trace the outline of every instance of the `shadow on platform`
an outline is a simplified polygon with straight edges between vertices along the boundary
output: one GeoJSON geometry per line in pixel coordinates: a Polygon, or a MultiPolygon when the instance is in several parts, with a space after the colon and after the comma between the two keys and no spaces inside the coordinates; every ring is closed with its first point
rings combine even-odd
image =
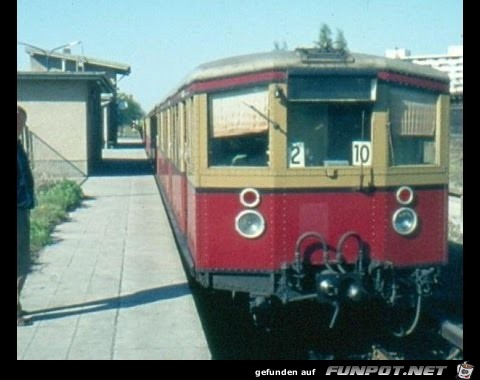
{"type": "Polygon", "coordinates": [[[164,300],[172,299],[191,294],[188,283],[177,284],[139,291],[134,293],[120,296],[96,300],[87,302],[56,307],[32,311],[28,312],[30,320],[34,321],[48,320],[66,317],[114,309],[129,308],[152,303],[164,300]]]}
{"type": "Polygon", "coordinates": [[[104,159],[99,163],[96,166],[92,171],[90,176],[94,177],[103,176],[129,176],[152,175],[154,174],[154,170],[149,160],[145,159],[115,159],[104,159]]]}

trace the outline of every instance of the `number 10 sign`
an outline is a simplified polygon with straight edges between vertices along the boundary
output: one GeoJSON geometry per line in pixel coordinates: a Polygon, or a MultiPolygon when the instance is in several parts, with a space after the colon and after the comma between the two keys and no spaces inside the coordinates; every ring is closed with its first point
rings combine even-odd
{"type": "Polygon", "coordinates": [[[359,141],[352,141],[352,161],[354,166],[359,166],[363,165],[366,166],[370,166],[372,161],[371,146],[371,142],[359,141]]]}

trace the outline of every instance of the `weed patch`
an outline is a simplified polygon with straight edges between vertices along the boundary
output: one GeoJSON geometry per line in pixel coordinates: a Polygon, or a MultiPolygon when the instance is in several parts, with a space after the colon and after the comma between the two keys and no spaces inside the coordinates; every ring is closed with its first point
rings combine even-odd
{"type": "Polygon", "coordinates": [[[68,212],[73,210],[80,205],[83,197],[83,193],[81,188],[76,182],[69,180],[62,180],[62,181],[43,184],[36,189],[36,197],[37,203],[36,207],[32,210],[30,220],[30,238],[31,252],[36,253],[43,247],[52,242],[52,233],[56,225],[68,219],[68,212]]]}

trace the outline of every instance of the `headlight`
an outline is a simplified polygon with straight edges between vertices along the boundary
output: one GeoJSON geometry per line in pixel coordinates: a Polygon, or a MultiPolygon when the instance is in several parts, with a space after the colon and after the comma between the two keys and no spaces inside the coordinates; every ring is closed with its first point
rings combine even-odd
{"type": "Polygon", "coordinates": [[[418,223],[418,218],[416,212],[410,208],[404,207],[395,211],[392,218],[392,225],[396,232],[402,235],[408,235],[412,233],[416,230],[418,223]]]}
{"type": "Polygon", "coordinates": [[[244,237],[252,239],[260,236],[264,232],[265,228],[265,221],[263,217],[259,212],[252,210],[244,210],[237,215],[235,222],[235,226],[238,233],[244,237]]]}

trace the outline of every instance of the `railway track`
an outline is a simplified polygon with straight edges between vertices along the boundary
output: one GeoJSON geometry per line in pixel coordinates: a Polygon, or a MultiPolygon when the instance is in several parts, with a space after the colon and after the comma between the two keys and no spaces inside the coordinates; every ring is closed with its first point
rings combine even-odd
{"type": "MultiPolygon", "coordinates": [[[[443,320],[438,325],[438,335],[434,341],[436,341],[435,347],[432,347],[429,359],[446,360],[461,360],[463,353],[463,325],[449,320],[443,320]]],[[[373,345],[369,360],[401,360],[406,358],[406,355],[401,351],[393,352],[386,349],[380,345],[373,345]]],[[[436,334],[433,330],[431,334],[436,334]]],[[[418,359],[412,357],[408,359],[418,359]]]]}
{"type": "Polygon", "coordinates": [[[443,271],[442,281],[434,296],[425,301],[423,316],[417,329],[412,335],[400,339],[388,336],[387,330],[375,336],[375,325],[382,326],[382,321],[373,321],[371,325],[365,324],[363,330],[367,336],[358,346],[363,345],[363,351],[355,346],[347,348],[344,352],[332,356],[330,352],[312,350],[309,355],[309,359],[316,360],[332,359],[345,360],[353,359],[376,360],[416,360],[420,359],[427,360],[463,360],[463,245],[450,242],[449,247],[449,265],[443,271]]]}
{"type": "Polygon", "coordinates": [[[449,355],[445,359],[449,360],[456,359],[462,359],[461,356],[463,352],[463,324],[455,324],[448,320],[446,320],[441,323],[440,331],[440,335],[452,345],[449,355]]]}
{"type": "Polygon", "coordinates": [[[308,356],[308,360],[328,360],[332,359],[339,360],[417,360],[459,360],[463,359],[463,327],[460,323],[455,323],[449,320],[445,320],[438,324],[436,329],[432,327],[424,331],[419,333],[414,337],[401,341],[388,338],[374,341],[370,348],[362,352],[355,352],[355,350],[342,356],[334,355],[325,352],[310,350],[308,356]]]}

